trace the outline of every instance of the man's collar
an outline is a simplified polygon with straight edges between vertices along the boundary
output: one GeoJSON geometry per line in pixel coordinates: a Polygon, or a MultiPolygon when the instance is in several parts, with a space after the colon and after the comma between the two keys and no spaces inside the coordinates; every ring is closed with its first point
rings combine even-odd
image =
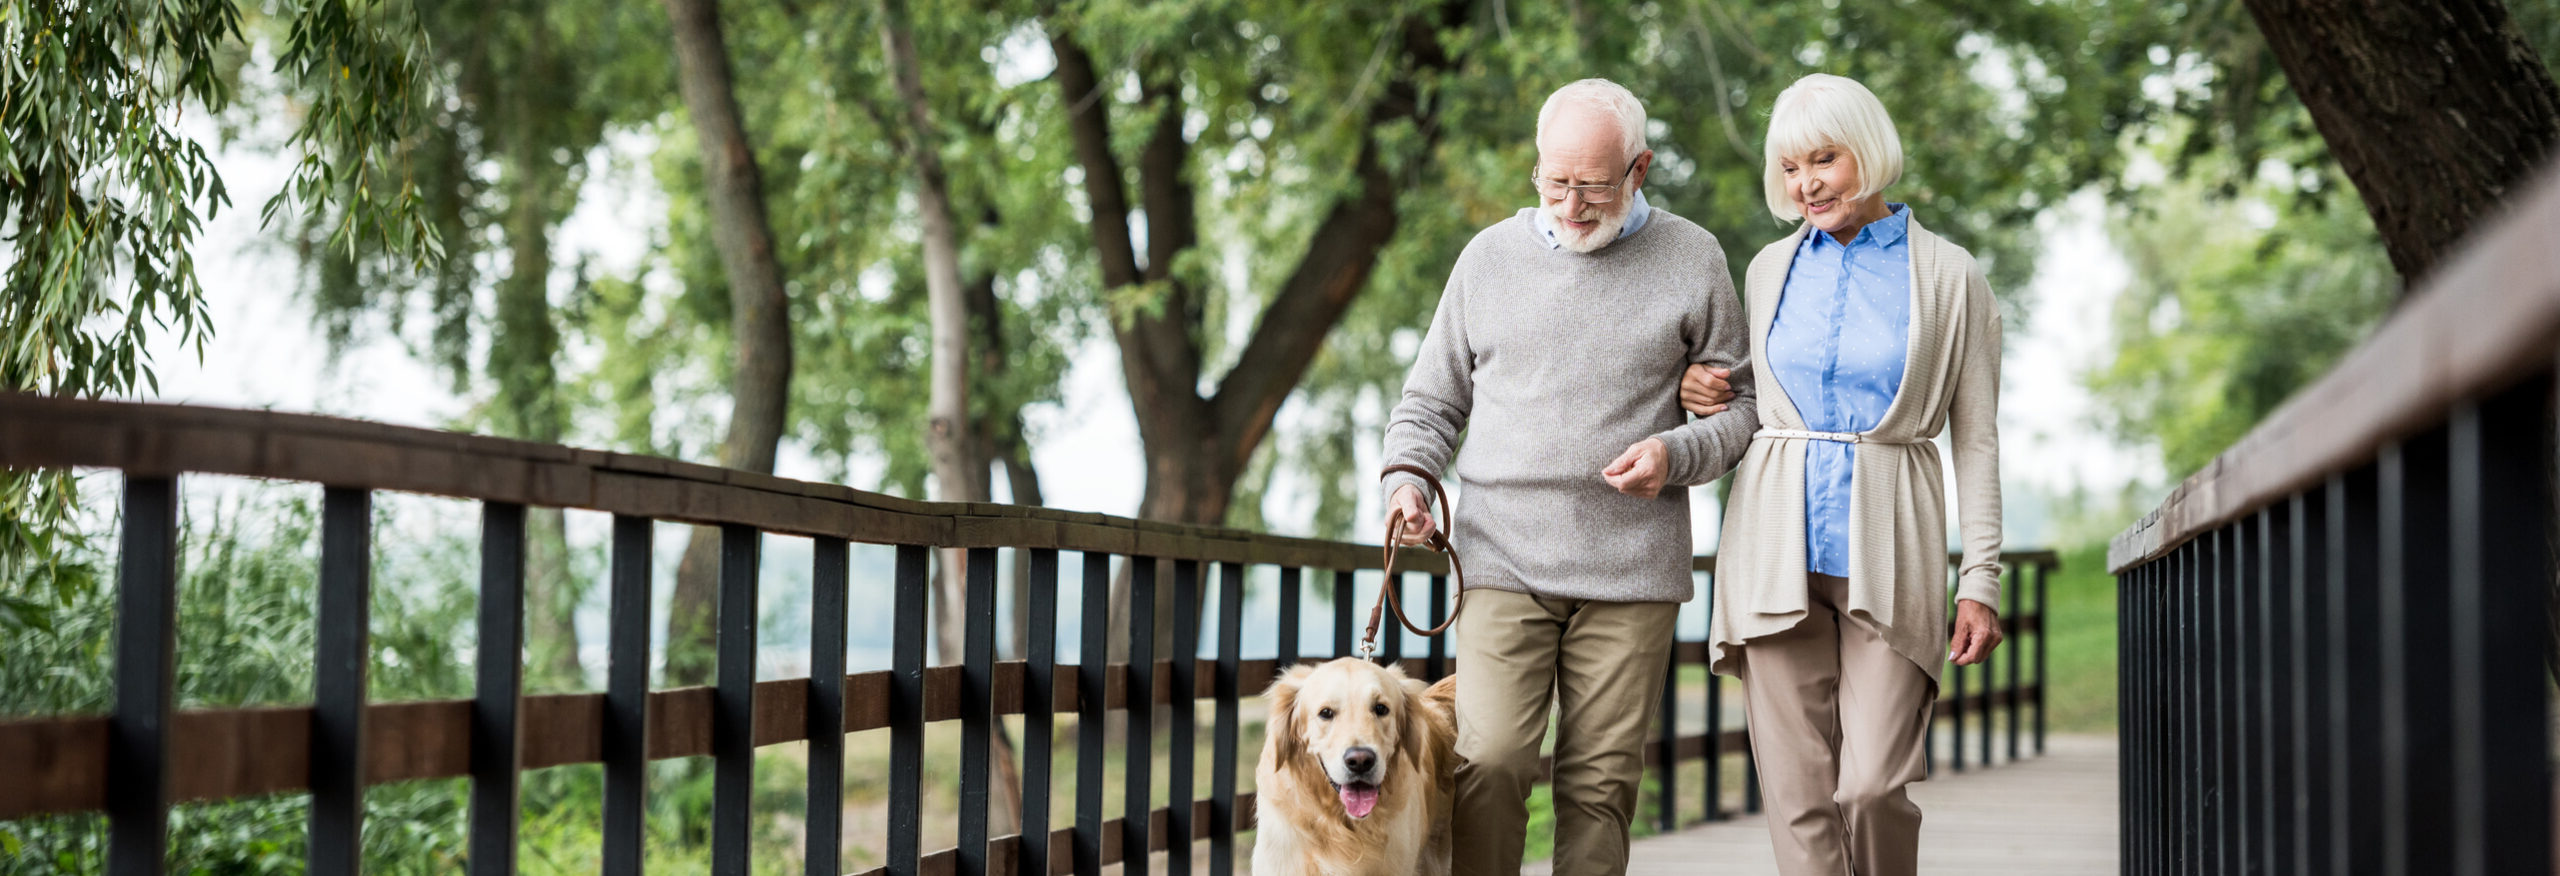
{"type": "MultiPolygon", "coordinates": [[[[1640,188],[1635,194],[1625,222],[1613,240],[1622,240],[1640,230],[1648,222],[1651,209],[1640,188]]],[[[1535,227],[1540,240],[1549,250],[1561,249],[1560,230],[1549,213],[1543,207],[1533,208],[1535,227]]]]}

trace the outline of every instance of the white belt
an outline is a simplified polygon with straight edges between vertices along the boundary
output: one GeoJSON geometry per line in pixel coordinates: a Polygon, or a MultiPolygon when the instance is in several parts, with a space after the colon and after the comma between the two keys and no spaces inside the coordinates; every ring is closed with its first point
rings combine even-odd
{"type": "Polygon", "coordinates": [[[1800,439],[1829,441],[1854,445],[1867,443],[1888,444],[1916,444],[1922,441],[1890,441],[1859,433],[1829,432],[1805,430],[1764,428],[1755,433],[1754,438],[1800,439]]]}

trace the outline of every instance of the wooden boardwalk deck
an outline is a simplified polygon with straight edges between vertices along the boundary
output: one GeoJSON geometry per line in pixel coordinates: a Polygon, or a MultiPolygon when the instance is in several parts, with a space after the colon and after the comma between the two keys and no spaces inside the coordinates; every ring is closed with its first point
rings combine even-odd
{"type": "MultiPolygon", "coordinates": [[[[1912,786],[1912,795],[1924,811],[1920,872],[1924,874],[2035,874],[2053,876],[2118,873],[2117,741],[2112,736],[2054,736],[2045,756],[1963,773],[1941,771],[1935,778],[1912,786]]],[[[1753,876],[1777,873],[1763,816],[1753,815],[1636,841],[1629,876],[1753,876]]],[[[1527,870],[1537,876],[1549,876],[1552,867],[1543,863],[1527,870]]]]}

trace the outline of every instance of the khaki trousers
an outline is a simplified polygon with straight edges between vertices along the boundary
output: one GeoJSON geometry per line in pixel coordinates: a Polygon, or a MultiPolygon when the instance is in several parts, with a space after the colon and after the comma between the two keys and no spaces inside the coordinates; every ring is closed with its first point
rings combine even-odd
{"type": "Polygon", "coordinates": [[[1925,729],[1935,690],[1926,673],[1896,652],[1865,622],[1847,614],[1845,578],[1808,573],[1810,615],[1786,633],[1751,640],[1741,648],[1739,670],[1747,696],[1749,733],[1779,870],[1785,876],[1910,876],[1915,873],[1921,812],[1906,794],[1906,784],[1925,778],[1925,729]]]}
{"type": "Polygon", "coordinates": [[[1560,876],[1623,875],[1628,861],[1628,828],[1638,799],[1643,763],[1642,746],[1653,724],[1679,607],[1676,603],[1626,603],[1538,598],[1519,592],[1486,589],[1472,592],[1456,628],[1458,751],[1465,759],[1456,776],[1453,871],[1456,876],[1515,876],[1520,872],[1528,818],[1526,801],[1539,775],[1540,747],[1549,725],[1551,700],[1558,710],[1553,787],[1555,821],[1554,872],[1560,876]]]}

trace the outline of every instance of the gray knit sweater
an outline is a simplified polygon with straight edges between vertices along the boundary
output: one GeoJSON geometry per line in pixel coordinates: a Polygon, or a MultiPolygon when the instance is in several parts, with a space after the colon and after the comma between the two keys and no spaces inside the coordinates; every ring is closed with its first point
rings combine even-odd
{"type": "MultiPolygon", "coordinates": [[[[1721,248],[1710,232],[1658,207],[1641,230],[1590,254],[1548,248],[1538,236],[1530,208],[1477,234],[1458,259],[1385,432],[1384,460],[1455,475],[1460,497],[1451,536],[1466,565],[1466,584],[1563,598],[1631,602],[1679,602],[1692,598],[1690,509],[1685,489],[1722,476],[1746,451],[1758,421],[1748,370],[1745,324],[1721,248]],[[1657,499],[1620,494],[1600,472],[1629,446],[1649,436],[1662,438],[1668,450],[1668,484],[1657,499]],[[1678,383],[1689,362],[1732,369],[1736,398],[1725,412],[1691,422],[1678,404],[1678,383]]],[[[1420,480],[1399,473],[1383,480],[1384,496],[1420,480]]]]}

